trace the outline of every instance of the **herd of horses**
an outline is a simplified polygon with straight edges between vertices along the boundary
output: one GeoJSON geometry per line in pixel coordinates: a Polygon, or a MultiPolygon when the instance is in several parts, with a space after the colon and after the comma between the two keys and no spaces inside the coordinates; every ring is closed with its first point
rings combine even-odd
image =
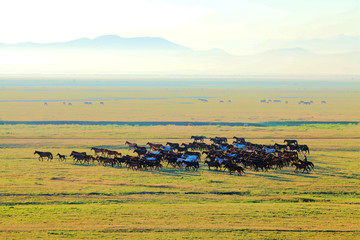
{"type": "MultiPolygon", "coordinates": [[[[239,176],[243,174],[247,168],[256,171],[268,171],[271,169],[281,169],[284,167],[295,166],[295,172],[300,171],[309,173],[314,168],[314,164],[309,161],[300,159],[298,154],[311,154],[307,145],[299,145],[297,140],[284,140],[283,144],[266,145],[251,143],[243,138],[233,137],[234,141],[230,144],[227,137],[221,137],[209,138],[209,143],[205,143],[206,136],[191,136],[193,142],[187,143],[181,143],[168,142],[164,145],[162,144],[149,142],[144,146],[139,146],[138,144],[127,141],[125,143],[129,149],[133,151],[134,155],[123,155],[118,151],[101,148],[92,147],[90,151],[94,151],[94,155],[90,155],[85,152],[72,151],[70,156],[75,164],[98,164],[103,166],[120,167],[124,164],[128,169],[137,170],[160,170],[165,164],[174,168],[182,168],[195,171],[199,169],[201,161],[208,166],[208,169],[221,170],[228,170],[230,174],[237,172],[239,176]]],[[[45,158],[50,162],[53,158],[52,152],[45,152],[35,151],[34,154],[39,154],[39,161],[45,158]]],[[[66,156],[57,153],[59,160],[66,161],[66,156]]]]}

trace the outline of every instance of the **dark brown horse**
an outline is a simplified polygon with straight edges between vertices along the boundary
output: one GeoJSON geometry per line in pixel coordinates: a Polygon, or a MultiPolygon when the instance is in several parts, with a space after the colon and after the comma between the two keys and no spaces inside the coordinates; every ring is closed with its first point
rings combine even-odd
{"type": "Polygon", "coordinates": [[[149,143],[145,144],[150,146],[150,149],[157,150],[159,150],[162,145],[163,144],[158,144],[147,142],[149,143]]]}
{"type": "Polygon", "coordinates": [[[128,141],[127,142],[126,140],[125,145],[127,144],[129,146],[129,150],[132,148],[134,148],[138,145],[136,143],[132,143],[128,141]]]}
{"type": "Polygon", "coordinates": [[[234,136],[233,139],[235,139],[237,143],[244,144],[245,142],[245,138],[239,138],[234,136]]]}
{"type": "Polygon", "coordinates": [[[217,171],[220,167],[221,169],[220,163],[217,161],[211,161],[205,160],[204,164],[208,164],[209,169],[210,171],[210,167],[214,167],[217,171]]]}
{"type": "Polygon", "coordinates": [[[45,157],[49,158],[46,160],[50,161],[49,160],[51,161],[53,158],[53,156],[51,152],[46,152],[36,151],[35,150],[34,155],[37,154],[39,155],[39,162],[40,160],[43,161],[43,158],[45,157]]]}
{"type": "Polygon", "coordinates": [[[295,172],[300,171],[298,170],[303,170],[302,173],[304,173],[306,171],[308,173],[314,168],[314,164],[313,163],[309,161],[303,162],[304,161],[299,161],[299,163],[294,162],[294,163],[291,164],[296,167],[294,171],[295,172]]]}
{"type": "Polygon", "coordinates": [[[118,152],[113,150],[105,149],[104,148],[104,153],[107,154],[108,157],[112,156],[117,157],[121,156],[121,153],[118,152]]]}
{"type": "Polygon", "coordinates": [[[106,150],[102,148],[98,148],[92,147],[91,150],[94,150],[96,156],[98,153],[101,153],[102,156],[104,154],[104,150],[106,150]]]}
{"type": "Polygon", "coordinates": [[[62,155],[58,153],[57,155],[59,158],[59,160],[64,161],[66,161],[66,155],[62,155]]]}

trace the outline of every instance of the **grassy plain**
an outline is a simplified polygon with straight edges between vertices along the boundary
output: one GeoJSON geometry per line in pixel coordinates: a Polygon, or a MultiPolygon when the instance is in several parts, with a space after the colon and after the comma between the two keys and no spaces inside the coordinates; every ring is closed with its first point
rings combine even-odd
{"type": "MultiPolygon", "coordinates": [[[[331,125],[305,125],[293,127],[258,127],[182,126],[117,126],[113,125],[95,126],[63,125],[0,125],[0,239],[33,239],[37,238],[60,239],[225,239],[360,239],[360,176],[359,172],[360,128],[359,124],[331,125]],[[246,171],[245,176],[232,176],[226,173],[209,170],[202,164],[199,171],[193,172],[165,167],[160,171],[129,171],[124,168],[76,165],[71,162],[39,162],[33,155],[34,149],[68,154],[73,150],[90,152],[90,146],[100,146],[119,150],[124,154],[130,153],[123,144],[127,140],[144,144],[148,141],[163,143],[167,141],[188,142],[191,135],[222,136],[242,136],[254,143],[268,143],[281,142],[285,138],[297,138],[300,144],[307,144],[310,148],[309,160],[315,162],[315,170],[309,174],[293,173],[293,167],[265,172],[246,171]]],[[[194,100],[133,100],[105,101],[104,107],[97,104],[86,106],[81,102],[73,102],[74,111],[58,102],[45,106],[40,102],[1,102],[1,120],[90,120],[137,121],[146,120],[223,121],[254,121],[311,119],[315,121],[358,121],[360,116],[356,94],[340,92],[337,96],[334,90],[310,90],[309,99],[317,97],[327,98],[328,104],[322,105],[318,102],[310,106],[299,106],[294,98],[287,104],[260,104],[259,100],[264,98],[265,90],[224,90],[219,91],[220,99],[224,99],[224,91],[230,92],[232,102],[221,104],[215,99],[205,103],[194,100]],[[171,103],[167,101],[192,101],[192,104],[171,103]],[[135,101],[130,106],[127,101],[135,101]],[[242,91],[240,96],[235,91],[242,91]]],[[[120,92],[111,90],[96,92],[82,89],[63,91],[44,91],[43,95],[22,89],[16,89],[24,92],[23,98],[27,100],[56,98],[61,99],[115,96],[120,92]]],[[[268,93],[267,98],[278,96],[305,94],[295,89],[280,90],[268,93]]],[[[186,91],[173,89],[163,93],[173,96],[200,94],[192,89],[186,91]]],[[[11,94],[7,89],[1,99],[19,99],[22,94],[11,94]]],[[[207,89],[209,96],[217,97],[216,90],[207,89]]],[[[151,94],[140,89],[137,96],[151,94]]]]}
{"type": "Polygon", "coordinates": [[[28,88],[2,87],[0,91],[0,120],[7,121],[57,121],[61,120],[74,121],[180,121],[243,122],[288,121],[360,121],[360,89],[343,89],[281,88],[204,88],[197,87],[189,88],[101,88],[40,88],[28,88]],[[261,99],[281,100],[281,103],[272,103],[268,104],[260,103],[261,99]],[[314,101],[312,105],[299,105],[298,101],[314,101]],[[85,105],[84,101],[92,101],[93,105],[85,105]],[[71,102],[72,106],[64,105],[63,102],[71,102]],[[197,100],[200,98],[208,100],[208,102],[197,100]],[[327,104],[321,104],[321,101],[327,101],[327,104]],[[105,105],[99,105],[100,100],[105,105]],[[288,104],[283,103],[288,100],[288,104]],[[48,105],[44,106],[45,101],[48,105]]]}

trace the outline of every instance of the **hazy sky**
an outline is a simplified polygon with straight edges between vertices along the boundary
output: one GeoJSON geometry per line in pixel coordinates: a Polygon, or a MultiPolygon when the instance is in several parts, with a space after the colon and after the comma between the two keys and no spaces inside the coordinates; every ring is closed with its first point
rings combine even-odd
{"type": "Polygon", "coordinates": [[[233,54],[243,54],[256,52],[256,45],[270,39],[298,39],[326,38],[338,35],[360,35],[360,0],[211,0],[87,0],[6,0],[0,2],[0,21],[1,25],[0,42],[5,43],[11,43],[31,41],[36,42],[44,42],[65,41],[85,37],[93,38],[101,35],[116,34],[125,37],[152,36],[162,37],[182,45],[198,50],[221,48],[233,54]]]}

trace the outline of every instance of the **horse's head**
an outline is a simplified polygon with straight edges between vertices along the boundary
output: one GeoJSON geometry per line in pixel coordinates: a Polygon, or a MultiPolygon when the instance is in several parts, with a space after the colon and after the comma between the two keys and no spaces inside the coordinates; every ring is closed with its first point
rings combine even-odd
{"type": "Polygon", "coordinates": [[[34,155],[38,153],[38,151],[36,151],[35,150],[34,155]]]}

